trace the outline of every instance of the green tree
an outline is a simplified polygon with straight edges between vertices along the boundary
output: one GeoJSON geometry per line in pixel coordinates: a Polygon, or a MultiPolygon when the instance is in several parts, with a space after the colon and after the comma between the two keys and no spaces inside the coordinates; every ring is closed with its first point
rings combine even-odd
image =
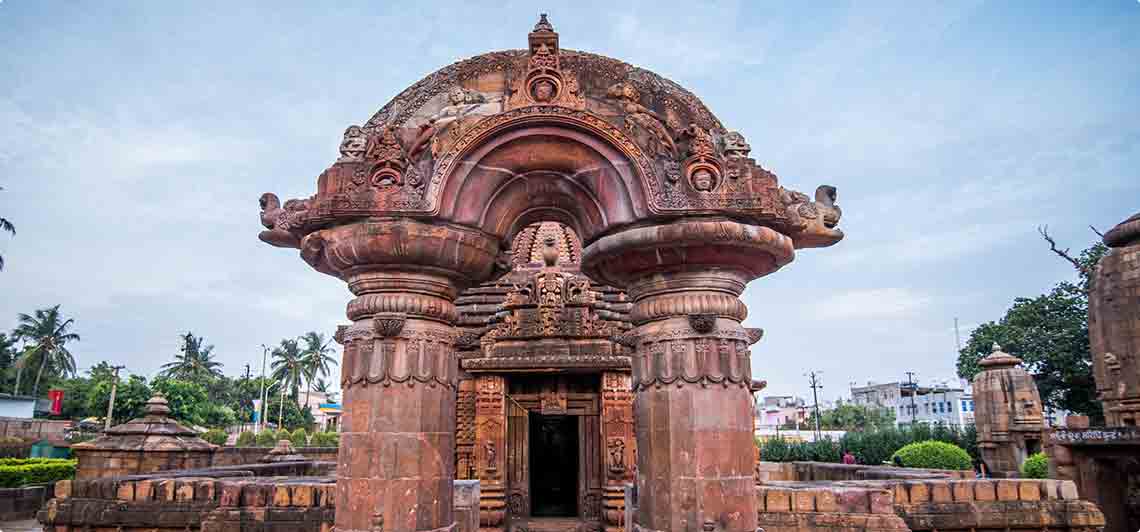
{"type": "Polygon", "coordinates": [[[1046,408],[1072,411],[1089,416],[1095,424],[1103,420],[1103,413],[1097,401],[1089,343],[1088,316],[1088,293],[1096,263],[1107,251],[1107,247],[1099,243],[1086,249],[1076,258],[1069,257],[1067,250],[1059,250],[1044,229],[1042,234],[1050,243],[1054,251],[1071,262],[1080,276],[1076,283],[1066,281],[1058,283],[1047,293],[1031,298],[1016,298],[1012,306],[1000,320],[983,323],[972,331],[968,341],[959,354],[957,368],[960,378],[972,379],[980,370],[979,360],[991,353],[993,344],[1000,344],[1004,350],[1021,358],[1025,363],[1026,370],[1033,375],[1046,408]]]}
{"type": "MultiPolygon", "coordinates": [[[[6,218],[0,217],[0,232],[8,232],[14,237],[16,233],[14,225],[6,218]]],[[[2,255],[0,255],[0,271],[2,271],[4,266],[4,260],[2,255]]],[[[3,190],[3,187],[0,187],[0,190],[3,190]]]]}
{"type": "MultiPolygon", "coordinates": [[[[895,418],[893,410],[884,408],[877,408],[840,402],[834,408],[822,411],[820,417],[820,427],[824,430],[870,430],[894,426],[895,418]]],[[[808,427],[815,427],[815,413],[811,411],[804,425],[808,427]]]]}
{"type": "Polygon", "coordinates": [[[206,390],[200,383],[159,377],[153,381],[153,390],[160,393],[168,400],[172,418],[194,425],[205,425],[205,410],[209,401],[206,390]]]}
{"type": "Polygon", "coordinates": [[[15,395],[19,394],[20,375],[23,369],[30,361],[38,365],[38,369],[32,395],[38,397],[39,385],[45,370],[50,367],[53,374],[68,375],[75,375],[75,360],[65,344],[81,340],[79,335],[70,331],[74,323],[74,319],[64,319],[60,311],[60,304],[49,308],[36,310],[34,315],[18,314],[18,326],[13,330],[13,336],[25,343],[23,357],[25,364],[18,369],[15,395]]]}
{"type": "Polygon", "coordinates": [[[301,337],[305,345],[302,360],[303,367],[307,384],[307,393],[304,407],[309,407],[309,399],[313,386],[314,378],[328,376],[331,366],[336,365],[336,360],[332,354],[334,350],[329,347],[331,340],[326,340],[322,334],[311,331],[301,337]]]}
{"type": "MultiPolygon", "coordinates": [[[[112,424],[116,425],[144,415],[146,402],[152,397],[153,393],[147,382],[146,378],[136,375],[131,375],[125,379],[120,379],[116,389],[115,405],[112,417],[112,424]]],[[[85,407],[85,416],[104,417],[106,414],[113,382],[112,378],[102,379],[95,377],[96,368],[92,368],[91,386],[85,407]]],[[[65,409],[67,404],[67,394],[65,390],[65,409]]]]}
{"type": "Polygon", "coordinates": [[[273,378],[279,383],[280,389],[279,410],[278,415],[280,425],[282,421],[285,395],[287,388],[295,402],[298,395],[300,386],[305,374],[304,354],[297,339],[285,339],[271,352],[273,378]]]}
{"type": "Polygon", "coordinates": [[[162,366],[159,376],[166,378],[204,383],[214,378],[222,376],[221,370],[222,364],[213,360],[213,345],[205,345],[203,337],[194,335],[191,331],[180,336],[182,343],[179,354],[175,356],[175,360],[162,366]]]}

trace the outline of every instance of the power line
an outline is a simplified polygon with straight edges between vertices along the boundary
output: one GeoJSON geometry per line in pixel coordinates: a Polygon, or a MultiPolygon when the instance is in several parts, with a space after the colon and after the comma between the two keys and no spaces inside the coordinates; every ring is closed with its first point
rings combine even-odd
{"type": "Polygon", "coordinates": [[[913,379],[915,372],[907,371],[906,374],[908,378],[907,385],[911,392],[911,403],[910,407],[911,421],[912,425],[916,419],[917,408],[915,402],[915,397],[917,393],[917,386],[913,379]]]}

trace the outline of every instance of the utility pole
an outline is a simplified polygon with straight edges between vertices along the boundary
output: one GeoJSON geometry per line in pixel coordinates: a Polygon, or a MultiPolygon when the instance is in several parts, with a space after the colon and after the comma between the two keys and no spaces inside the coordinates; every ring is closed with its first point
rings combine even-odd
{"type": "Polygon", "coordinates": [[[113,366],[113,375],[112,386],[106,419],[105,420],[105,431],[111,428],[114,406],[117,389],[118,378],[120,369],[122,369],[126,366],[113,366]]]}
{"type": "Polygon", "coordinates": [[[246,371],[245,374],[245,378],[247,381],[250,377],[250,364],[246,363],[248,364],[245,364],[246,371]]]}
{"type": "Polygon", "coordinates": [[[263,351],[263,361],[261,373],[261,383],[260,402],[258,416],[258,422],[255,428],[255,434],[260,432],[265,423],[266,403],[266,396],[265,377],[267,357],[269,349],[265,344],[261,344],[263,351]]]}
{"type": "Polygon", "coordinates": [[[819,408],[818,393],[818,389],[823,387],[819,382],[819,376],[822,372],[813,371],[808,374],[810,385],[813,391],[813,396],[815,416],[815,441],[819,441],[821,438],[821,434],[820,421],[821,417],[819,408]]]}
{"type": "Polygon", "coordinates": [[[917,389],[916,384],[913,380],[914,372],[909,371],[905,372],[908,378],[907,385],[911,392],[910,408],[911,420],[912,426],[916,419],[916,410],[915,397],[917,393],[917,389]]]}

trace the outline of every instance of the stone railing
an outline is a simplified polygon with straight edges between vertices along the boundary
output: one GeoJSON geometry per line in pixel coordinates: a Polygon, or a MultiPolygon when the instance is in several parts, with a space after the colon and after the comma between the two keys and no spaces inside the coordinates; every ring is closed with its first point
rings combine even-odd
{"type": "Polygon", "coordinates": [[[762,483],[773,481],[842,481],[865,480],[914,479],[964,479],[973,478],[973,471],[967,471],[889,467],[885,466],[855,465],[821,462],[760,462],[757,466],[757,482],[762,483]]]}
{"type": "MultiPolygon", "coordinates": [[[[123,532],[185,532],[189,531],[218,532],[256,531],[329,532],[333,527],[335,508],[335,480],[331,477],[306,477],[285,479],[280,477],[255,477],[247,475],[217,478],[196,476],[147,476],[61,481],[55,485],[56,496],[37,516],[46,529],[57,532],[106,528],[123,532]]],[[[458,532],[476,532],[478,524],[478,481],[456,481],[455,516],[458,532]]]]}
{"type": "MultiPolygon", "coordinates": [[[[257,463],[273,448],[269,447],[227,447],[221,447],[214,451],[211,461],[211,467],[217,467],[251,464],[257,463]]],[[[337,458],[338,447],[295,447],[295,452],[310,460],[335,462],[337,458]]]]}
{"type": "Polygon", "coordinates": [[[1093,503],[1079,500],[1073,482],[1050,480],[983,480],[929,479],[931,480],[844,481],[821,484],[809,482],[771,482],[757,486],[759,526],[770,532],[802,532],[812,529],[840,528],[871,531],[902,530],[933,532],[992,530],[1092,530],[1104,526],[1104,517],[1093,503]]]}

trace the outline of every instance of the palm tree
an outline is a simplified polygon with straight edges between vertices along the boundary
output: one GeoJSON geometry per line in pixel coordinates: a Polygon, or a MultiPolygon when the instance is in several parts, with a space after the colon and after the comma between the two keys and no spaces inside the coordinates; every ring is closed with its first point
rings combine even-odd
{"type": "Polygon", "coordinates": [[[309,407],[309,399],[313,386],[313,381],[318,375],[322,377],[329,375],[330,366],[336,364],[336,360],[332,354],[333,350],[329,346],[331,340],[326,341],[322,334],[310,331],[300,338],[305,344],[302,362],[304,367],[307,384],[305,407],[309,407]]]}
{"type": "Polygon", "coordinates": [[[202,382],[222,376],[221,368],[222,364],[213,360],[213,345],[204,345],[204,337],[196,336],[190,331],[180,336],[182,343],[179,354],[175,356],[175,360],[162,366],[159,375],[163,377],[194,382],[202,382]]]}
{"type": "Polygon", "coordinates": [[[301,382],[305,374],[304,355],[297,339],[284,339],[273,351],[271,355],[274,360],[271,366],[273,379],[280,383],[281,393],[279,404],[279,427],[282,426],[283,414],[283,406],[286,388],[289,388],[294,398],[298,395],[301,382]]]}
{"type": "MultiPolygon", "coordinates": [[[[11,233],[14,237],[16,233],[14,225],[8,220],[0,216],[0,232],[6,232],[11,233]]],[[[3,257],[4,256],[0,255],[0,270],[3,270],[4,262],[3,257]]],[[[0,190],[3,190],[3,187],[0,187],[0,190]]]]}
{"type": "MultiPolygon", "coordinates": [[[[19,313],[17,326],[13,331],[13,336],[25,342],[24,357],[25,366],[33,357],[38,357],[39,367],[33,389],[33,397],[38,397],[38,387],[45,369],[50,364],[55,372],[67,375],[75,375],[75,359],[66,347],[67,342],[80,341],[80,335],[68,331],[74,323],[73,319],[63,319],[59,310],[60,304],[46,309],[36,310],[34,316],[19,313]]],[[[18,371],[16,392],[19,392],[19,378],[22,371],[22,365],[18,371]]]]}

